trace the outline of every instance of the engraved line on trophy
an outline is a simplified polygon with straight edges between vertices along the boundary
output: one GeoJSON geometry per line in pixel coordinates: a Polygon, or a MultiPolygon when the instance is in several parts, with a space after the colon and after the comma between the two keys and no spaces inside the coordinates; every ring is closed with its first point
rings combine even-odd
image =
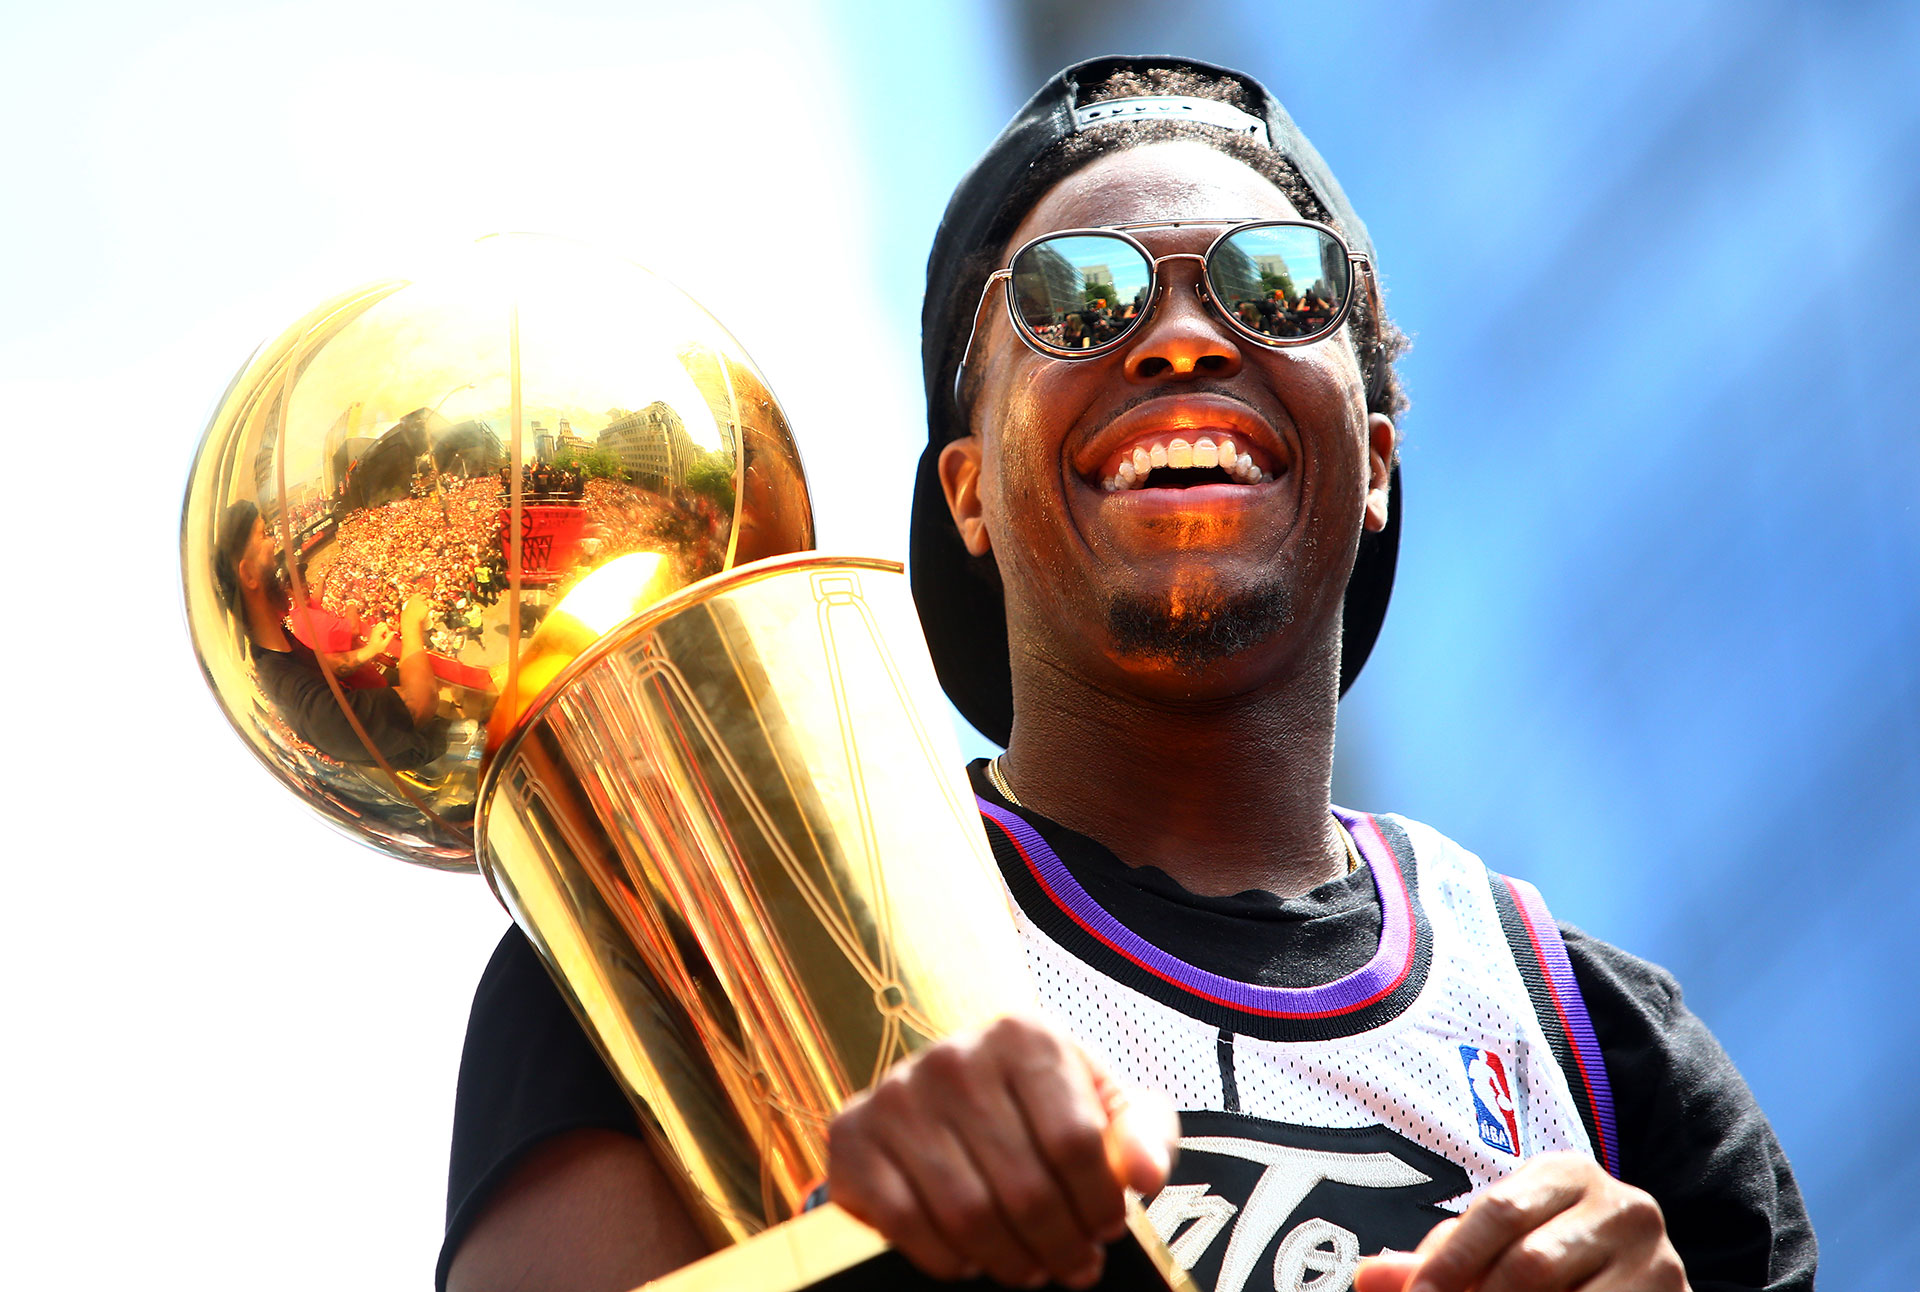
{"type": "MultiPolygon", "coordinates": [[[[811,1069],[818,1074],[814,1083],[829,1092],[844,1086],[845,1076],[833,1053],[805,1044],[797,1054],[782,1038],[817,1035],[818,1025],[804,999],[778,993],[777,985],[795,979],[790,954],[778,932],[779,924],[763,901],[760,874],[744,864],[754,853],[724,828],[725,814],[714,813],[710,822],[722,831],[717,849],[733,862],[703,871],[702,910],[721,916],[707,925],[716,935],[735,934],[726,961],[753,978],[736,986],[754,1024],[747,1032],[754,1060],[749,1064],[757,1098],[791,1116],[824,1128],[832,1097],[809,1096],[789,1080],[774,1086],[767,1069],[792,1076],[811,1069]],[[801,1029],[767,1016],[781,1012],[800,1016],[801,1029]],[[728,920],[725,913],[745,911],[751,921],[728,920]]],[[[685,731],[676,732],[680,748],[697,749],[714,758],[724,784],[746,806],[755,821],[762,844],[772,843],[775,858],[790,879],[802,874],[782,848],[767,805],[753,792],[680,670],[667,665],[652,674],[656,684],[670,678],[687,720],[698,729],[699,742],[688,741],[685,731]]],[[[716,795],[712,779],[688,768],[709,804],[716,795]]]]}
{"type": "MultiPolygon", "coordinates": [[[[798,811],[796,820],[812,853],[823,861],[821,872],[828,884],[824,896],[812,877],[782,845],[787,836],[776,831],[768,836],[780,850],[781,862],[817,920],[836,939],[840,952],[869,982],[878,977],[879,970],[857,932],[859,922],[850,894],[833,881],[833,868],[823,863],[832,853],[836,832],[820,830],[812,812],[798,811]],[[838,908],[838,918],[823,905],[829,897],[838,908]]],[[[784,720],[763,710],[760,697],[773,699],[775,693],[762,676],[760,684],[747,686],[741,700],[763,730],[772,731],[784,720]]],[[[785,759],[776,759],[774,769],[788,799],[797,804],[810,797],[810,782],[795,775],[812,769],[794,767],[785,759]]],[[[752,672],[748,660],[739,654],[731,633],[721,633],[717,643],[737,676],[746,677],[752,672]]],[[[756,820],[764,834],[769,831],[771,819],[756,793],[753,805],[762,809],[756,820]]]]}
{"type": "Polygon", "coordinates": [[[520,311],[517,298],[510,306],[508,325],[508,383],[509,403],[507,584],[508,590],[507,655],[503,698],[510,707],[520,704],[521,639],[523,631],[522,601],[525,576],[523,547],[526,519],[525,506],[525,462],[523,428],[523,377],[521,363],[520,311]]]}
{"type": "Polygon", "coordinates": [[[711,998],[709,991],[677,989],[660,981],[667,975],[692,983],[680,967],[700,955],[689,934],[670,930],[653,918],[663,907],[638,898],[623,882],[625,869],[595,841],[612,839],[590,827],[594,782],[576,777],[567,731],[544,728],[524,747],[504,785],[517,811],[494,817],[496,831],[505,819],[540,840],[540,855],[571,860],[572,866],[514,868],[513,906],[538,908],[538,927],[572,933],[579,945],[540,944],[567,964],[570,999],[589,1017],[589,1031],[602,1049],[619,1048],[620,1070],[643,1081],[638,1093],[649,1128],[695,1178],[705,1203],[734,1226],[757,1229],[762,1221],[731,1202],[746,1187],[738,1172],[753,1155],[726,1147],[754,1137],[733,1101],[719,1094],[726,1086],[700,1039],[703,1030],[685,1002],[711,998]],[[654,1109],[670,1106],[691,1134],[673,1135],[654,1109]],[[675,1082],[663,1066],[681,1075],[675,1082]]]}
{"type": "MultiPolygon", "coordinates": [[[[669,908],[660,903],[634,900],[631,896],[648,878],[624,856],[609,857],[604,849],[594,845],[592,832],[562,826],[564,840],[602,893],[614,892],[630,898],[612,907],[616,915],[659,976],[684,998],[711,1002],[720,997],[712,973],[696,974],[696,966],[704,960],[688,934],[668,928],[664,918],[669,908]]],[[[596,718],[604,716],[592,702],[605,699],[583,688],[555,706],[552,720],[537,730],[525,757],[529,763],[539,754],[556,773],[575,766],[580,752],[606,747],[595,732],[596,718]],[[547,745],[560,746],[562,753],[548,754],[547,745]]],[[[614,810],[598,777],[584,781],[568,773],[569,788],[591,805],[593,815],[606,822],[614,810]]],[[[586,821],[590,816],[576,808],[559,818],[564,822],[586,821]]],[[[558,797],[558,788],[544,779],[542,785],[549,797],[558,797]]]]}
{"type": "MultiPolygon", "coordinates": [[[[688,818],[668,785],[656,802],[608,804],[609,823],[630,841],[630,863],[658,881],[655,886],[684,914],[710,965],[729,969],[724,1010],[702,1022],[715,1057],[733,1070],[729,1082],[754,1106],[769,1108],[816,1130],[822,1128],[846,1083],[834,1056],[809,1045],[802,1054],[779,1042],[792,1028],[778,1020],[778,1013],[806,1015],[805,1003],[776,990],[792,973],[757,891],[725,882],[723,875],[752,873],[749,867],[726,864],[726,858],[746,859],[752,854],[735,838],[710,834],[708,821],[688,818]],[[672,854],[674,836],[694,842],[693,850],[713,859],[660,866],[648,862],[672,854]]],[[[741,791],[742,779],[682,671],[648,644],[640,660],[623,659],[604,685],[587,684],[625,718],[639,715],[622,702],[625,688],[649,687],[672,704],[656,706],[678,727],[655,741],[639,726],[604,731],[597,742],[604,758],[607,751],[647,751],[685,780],[698,801],[710,804],[722,786],[762,819],[759,833],[766,838],[765,805],[741,791]],[[680,749],[700,752],[717,764],[719,786],[698,767],[670,763],[663,755],[680,749]]],[[[818,1141],[771,1117],[763,1123],[764,1168],[785,1167],[787,1195],[819,1167],[802,1145],[818,1141]]],[[[630,773],[609,778],[619,782],[623,799],[651,778],[630,773]]],[[[765,1201],[774,1216],[780,1189],[768,1178],[765,1201]]]]}
{"type": "Polygon", "coordinates": [[[816,602],[816,622],[827,666],[850,787],[850,800],[858,816],[862,854],[878,934],[874,940],[881,957],[870,979],[875,1006],[883,1019],[883,1032],[866,1085],[876,1083],[890,1065],[909,1051],[902,1036],[903,1019],[926,1039],[934,1033],[931,1024],[910,1002],[899,976],[895,910],[888,892],[885,864],[880,852],[851,706],[848,699],[835,618],[844,619],[851,610],[861,635],[891,676],[894,666],[860,589],[858,578],[853,573],[814,574],[811,581],[816,602]]]}
{"type": "MultiPolygon", "coordinates": [[[[897,712],[905,718],[923,758],[930,767],[944,767],[942,746],[933,738],[921,720],[921,708],[915,701],[916,689],[908,685],[869,604],[855,583],[845,594],[859,606],[864,623],[892,691],[898,699],[897,712]]],[[[997,889],[1004,889],[980,828],[978,810],[970,798],[963,799],[958,791],[966,782],[948,776],[934,778],[950,810],[958,836],[976,844],[969,850],[975,863],[997,889]]],[[[854,579],[849,575],[814,575],[817,596],[826,596],[819,589],[823,580],[854,579]]],[[[912,1020],[930,1040],[940,1035],[921,1019],[912,1020]]],[[[894,944],[892,937],[882,940],[890,949],[894,944]]],[[[836,668],[834,675],[837,682],[840,675],[836,668]]]]}
{"type": "Polygon", "coordinates": [[[641,945],[654,951],[660,974],[705,1004],[719,1030],[702,1029],[711,1042],[736,1055],[743,1034],[709,954],[683,919],[685,912],[710,910],[710,902],[663,883],[663,877],[689,869],[684,863],[674,866],[647,865],[649,860],[676,852],[675,838],[686,834],[691,825],[663,774],[658,742],[650,740],[644,730],[620,719],[633,716],[623,693],[589,681],[564,695],[550,711],[549,729],[566,736],[575,756],[604,761],[610,751],[652,751],[653,757],[628,756],[613,776],[592,778],[584,788],[611,837],[628,845],[620,851],[620,867],[606,876],[624,892],[651,891],[665,900],[635,903],[634,918],[644,923],[634,931],[641,945]],[[659,922],[676,909],[684,915],[680,930],[670,930],[659,922]],[[616,802],[610,789],[629,791],[616,802]],[[709,973],[692,973],[695,964],[704,965],[709,973]],[[645,800],[637,803],[629,795],[637,791],[645,800]]]}
{"type": "MultiPolygon", "coordinates": [[[[612,751],[653,749],[655,756],[622,759],[634,772],[586,778],[580,785],[611,840],[620,845],[618,861],[601,860],[593,872],[599,894],[613,897],[613,914],[643,957],[648,975],[679,986],[677,994],[690,1007],[684,1017],[699,1039],[686,1053],[709,1055],[717,1085],[732,1093],[727,1102],[736,1109],[751,1108],[755,1068],[741,1046],[750,1039],[694,925],[711,924],[709,903],[684,891],[651,902],[637,895],[639,886],[662,892],[652,879],[688,866],[645,866],[651,850],[671,849],[672,826],[688,824],[654,814],[672,802],[670,791],[651,809],[613,801],[605,792],[609,784],[662,783],[657,745],[620,718],[633,715],[628,696],[617,686],[587,684],[573,690],[550,709],[543,727],[563,750],[562,763],[589,767],[612,751]],[[668,929],[659,918],[676,907],[694,918],[668,929]],[[623,827],[638,824],[652,837],[635,848],[633,835],[623,827]]],[[[751,1214],[729,1204],[724,1207],[732,1223],[756,1231],[775,1214],[769,1210],[768,1164],[792,1159],[791,1145],[769,1143],[766,1121],[742,1128],[758,1149],[734,1164],[755,1171],[760,1210],[751,1214]]]]}
{"type": "MultiPolygon", "coordinates": [[[[815,921],[797,927],[824,932],[835,942],[845,962],[859,974],[878,1003],[903,999],[890,964],[876,974],[871,953],[860,943],[848,894],[834,881],[847,862],[822,848],[823,836],[807,823],[806,835],[819,862],[818,877],[826,881],[838,913],[829,908],[818,888],[814,868],[804,866],[784,842],[787,833],[777,827],[775,807],[752,788],[762,782],[738,764],[733,748],[722,746],[703,705],[687,716],[708,729],[701,747],[717,755],[722,775],[748,810],[784,875],[808,907],[815,921]]],[[[751,634],[719,623],[738,612],[722,601],[687,611],[680,616],[682,628],[704,616],[715,621],[714,644],[730,666],[724,672],[740,685],[740,693],[724,696],[725,711],[750,713],[766,738],[761,746],[771,753],[776,746],[772,736],[786,728],[789,716],[777,711],[777,699],[756,659],[741,656],[733,649],[734,641],[751,642],[751,634]]],[[[825,1082],[806,1083],[793,1094],[807,1098],[806,1107],[787,1105],[785,1112],[802,1120],[815,1134],[803,1137],[811,1144],[821,1144],[828,1115],[851,1092],[838,1055],[808,1047],[831,1066],[825,1082]]],[[[824,1037],[834,1034],[813,1017],[804,992],[789,1002],[790,1011],[806,1014],[804,1027],[794,1028],[795,1019],[756,1021],[755,1038],[764,1049],[769,1040],[781,1037],[824,1037]]],[[[797,928],[792,921],[777,921],[761,899],[767,895],[766,876],[762,872],[750,889],[749,902],[771,942],[784,943],[777,931],[784,927],[792,937],[797,928]]],[[[881,1035],[873,1050],[880,1071],[898,1045],[897,1009],[883,1009],[881,1035]]],[[[874,853],[870,821],[863,820],[863,855],[881,926],[885,926],[884,892],[876,892],[870,878],[874,853]]],[[[778,756],[773,760],[788,791],[788,802],[798,806],[801,787],[812,788],[811,778],[798,783],[778,756]]],[[[843,726],[846,707],[839,689],[839,663],[828,639],[827,675],[835,684],[836,707],[843,726]]],[[[859,781],[856,768],[851,768],[851,801],[863,817],[868,817],[864,786],[859,781]]],[[[756,1089],[757,1095],[778,1105],[780,1101],[770,1086],[756,1089]]],[[[797,981],[791,968],[782,968],[775,981],[797,981]]],[[[792,949],[781,945],[784,960],[791,966],[792,949]]],[[[776,1069],[799,1077],[795,1069],[776,1069]]],[[[845,837],[836,831],[825,840],[845,837]]]]}
{"type": "MultiPolygon", "coordinates": [[[[816,829],[812,814],[797,806],[809,796],[804,778],[796,778],[784,760],[775,759],[780,781],[794,805],[798,825],[820,861],[816,869],[803,865],[767,803],[724,745],[719,743],[704,712],[701,716],[712,751],[722,761],[728,780],[753,819],[772,854],[805,901],[822,929],[833,938],[840,952],[861,975],[871,991],[879,992],[890,980],[858,932],[860,922],[851,896],[832,881],[837,871],[828,858],[834,853],[833,834],[816,829]]],[[[747,685],[739,698],[744,710],[752,712],[764,730],[778,729],[784,719],[766,714],[763,705],[774,697],[770,687],[747,685]]],[[[749,671],[745,662],[734,653],[731,634],[721,633],[716,644],[725,654],[734,672],[744,678],[749,671]]],[[[699,607],[702,612],[718,611],[718,607],[699,607]]]]}
{"type": "MultiPolygon", "coordinates": [[[[827,618],[829,607],[843,606],[856,612],[866,641],[898,701],[894,711],[904,717],[923,759],[930,768],[943,766],[941,751],[920,719],[920,710],[880,627],[871,604],[863,596],[856,576],[850,573],[814,574],[815,595],[819,602],[823,647],[836,662],[829,672],[834,681],[836,704],[840,711],[843,746],[855,777],[864,765],[857,752],[857,742],[844,689],[844,671],[838,664],[839,648],[827,618]]],[[[897,1054],[885,1054],[872,1080],[877,1080],[884,1068],[909,1049],[898,1038],[898,1026],[903,1021],[928,1041],[942,1034],[896,983],[898,966],[888,960],[886,984],[876,985],[876,1005],[884,1011],[899,1047],[897,1054]],[[877,993],[889,986],[901,996],[896,1005],[877,993]]],[[[886,895],[884,860],[878,854],[869,801],[862,785],[857,796],[874,888],[889,932],[878,941],[891,954],[899,943],[890,930],[897,915],[886,895]]],[[[977,812],[969,806],[963,815],[950,778],[938,776],[937,781],[960,828],[959,837],[972,839],[979,834],[977,812]]],[[[970,850],[997,890],[1000,886],[998,873],[980,847],[970,850]]]]}

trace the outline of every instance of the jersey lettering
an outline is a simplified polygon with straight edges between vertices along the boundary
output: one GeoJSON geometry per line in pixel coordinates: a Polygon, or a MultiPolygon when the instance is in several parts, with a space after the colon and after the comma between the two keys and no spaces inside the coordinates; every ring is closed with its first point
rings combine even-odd
{"type": "Polygon", "coordinates": [[[1261,1276],[1270,1271],[1274,1290],[1336,1292],[1347,1287],[1360,1257],[1390,1246],[1412,1249],[1430,1227],[1449,1213],[1432,1204],[1465,1192],[1470,1185],[1463,1168],[1382,1126],[1352,1129],[1294,1126],[1231,1113],[1183,1111],[1181,1149],[1172,1181],[1153,1201],[1146,1214],[1179,1263],[1216,1292],[1263,1292],[1261,1276]]]}
{"type": "Polygon", "coordinates": [[[1206,1184],[1169,1184],[1161,1190],[1147,1210],[1147,1218],[1163,1241],[1168,1241],[1170,1254],[1183,1269],[1190,1269],[1238,1210],[1237,1206],[1223,1197],[1209,1193],[1206,1184]]]}
{"type": "Polygon", "coordinates": [[[1274,1285],[1278,1292],[1345,1292],[1351,1285],[1359,1259],[1358,1237],[1350,1231],[1323,1220],[1309,1219],[1294,1228],[1282,1242],[1274,1261],[1274,1285]]]}

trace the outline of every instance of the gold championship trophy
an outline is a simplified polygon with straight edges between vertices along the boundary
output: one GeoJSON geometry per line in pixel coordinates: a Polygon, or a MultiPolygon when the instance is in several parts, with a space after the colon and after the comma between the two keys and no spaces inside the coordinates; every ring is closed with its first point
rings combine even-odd
{"type": "MultiPolygon", "coordinates": [[[[1022,955],[898,563],[813,555],[810,505],[791,431],[756,367],[713,317],[646,270],[559,240],[515,234],[482,239],[437,275],[375,284],[326,302],[253,355],[217,406],[190,475],[180,532],[187,616],[202,670],[229,719],[263,764],[331,823],[384,853],[439,869],[478,869],[539,952],[634,1106],[718,1253],[657,1285],[688,1289],[894,1288],[919,1281],[871,1230],[830,1204],[801,1212],[826,1170],[826,1128],[837,1108],[909,1051],[1033,1001],[1022,955]]],[[[1190,1287],[1133,1203],[1134,1244],[1115,1249],[1105,1286],[1190,1287]]]]}

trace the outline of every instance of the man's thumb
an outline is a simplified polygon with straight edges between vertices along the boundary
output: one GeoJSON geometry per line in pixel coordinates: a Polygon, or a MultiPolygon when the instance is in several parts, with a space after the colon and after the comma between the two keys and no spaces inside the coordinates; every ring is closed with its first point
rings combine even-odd
{"type": "Polygon", "coordinates": [[[1166,1184],[1178,1148],[1179,1120],[1171,1099],[1161,1091],[1137,1088],[1126,1089],[1109,1080],[1102,1081],[1101,1096],[1109,1118],[1106,1140],[1109,1162],[1118,1181],[1142,1195],[1152,1196],[1166,1184]]]}

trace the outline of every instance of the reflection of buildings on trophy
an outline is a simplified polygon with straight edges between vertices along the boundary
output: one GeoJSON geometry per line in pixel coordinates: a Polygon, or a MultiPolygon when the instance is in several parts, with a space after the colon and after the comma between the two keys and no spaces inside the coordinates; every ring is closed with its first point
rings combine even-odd
{"type": "Polygon", "coordinates": [[[638,411],[620,413],[600,432],[599,445],[612,451],[631,480],[643,488],[664,494],[677,488],[685,481],[687,472],[699,456],[679,414],[667,403],[657,400],[638,411]]]}
{"type": "Polygon", "coordinates": [[[342,502],[349,511],[372,507],[416,494],[416,477],[428,476],[430,485],[445,477],[458,480],[493,474],[507,459],[498,435],[485,420],[473,419],[451,424],[429,409],[421,408],[408,413],[365,448],[355,453],[352,438],[343,438],[339,457],[352,469],[343,472],[342,502]]]}
{"type": "Polygon", "coordinates": [[[327,432],[323,442],[323,465],[325,489],[330,498],[339,496],[353,467],[374,444],[374,438],[361,435],[363,404],[356,400],[345,408],[327,432]]]}
{"type": "Polygon", "coordinates": [[[573,433],[568,417],[563,416],[558,419],[557,428],[549,430],[540,419],[532,419],[529,426],[529,436],[533,446],[533,459],[540,465],[566,461],[580,461],[594,450],[594,442],[573,433]]]}
{"type": "Polygon", "coordinates": [[[571,424],[563,417],[558,427],[551,430],[537,417],[528,424],[528,436],[534,445],[534,462],[539,463],[560,463],[564,461],[579,461],[593,451],[593,442],[575,434],[571,424]]]}
{"type": "Polygon", "coordinates": [[[581,459],[592,452],[595,446],[594,442],[573,433],[568,419],[562,416],[559,420],[555,446],[556,454],[570,457],[576,460],[581,459]]]}

